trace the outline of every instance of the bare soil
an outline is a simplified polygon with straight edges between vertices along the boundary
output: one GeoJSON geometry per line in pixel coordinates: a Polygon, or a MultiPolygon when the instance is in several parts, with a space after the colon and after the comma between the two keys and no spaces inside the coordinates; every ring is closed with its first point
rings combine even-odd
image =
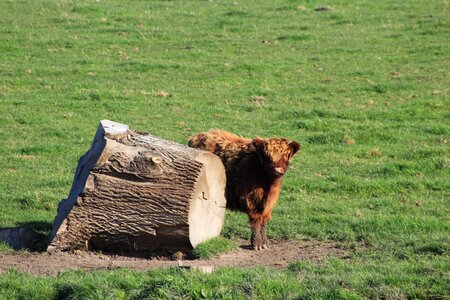
{"type": "Polygon", "coordinates": [[[0,253],[0,274],[12,268],[34,275],[55,276],[59,273],[68,270],[78,269],[91,270],[125,268],[140,270],[178,266],[189,268],[195,268],[208,273],[216,267],[243,267],[264,266],[278,268],[286,268],[289,263],[301,260],[319,262],[324,259],[330,257],[344,258],[349,254],[348,250],[337,248],[335,244],[316,241],[294,241],[290,240],[272,241],[270,248],[260,251],[251,250],[248,246],[248,241],[242,240],[237,240],[237,249],[208,260],[207,259],[173,260],[170,256],[152,257],[132,257],[91,252],[60,252],[52,253],[44,252],[40,253],[24,252],[8,252],[0,253]]]}

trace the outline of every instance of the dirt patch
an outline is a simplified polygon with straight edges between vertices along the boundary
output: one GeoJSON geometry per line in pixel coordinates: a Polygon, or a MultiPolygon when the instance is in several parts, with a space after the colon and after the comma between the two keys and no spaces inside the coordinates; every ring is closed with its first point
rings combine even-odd
{"type": "MultiPolygon", "coordinates": [[[[166,257],[148,258],[131,257],[115,255],[111,255],[89,252],[83,252],[71,253],[65,252],[47,253],[37,253],[5,252],[0,254],[0,274],[12,268],[22,272],[38,275],[54,276],[63,271],[74,269],[94,270],[104,269],[128,268],[142,271],[153,268],[161,268],[178,266],[179,262],[166,257]]],[[[200,268],[207,267],[207,269],[218,267],[243,267],[264,266],[278,268],[287,267],[289,263],[301,260],[318,262],[329,257],[345,258],[349,254],[348,250],[337,248],[335,244],[316,241],[271,241],[271,248],[257,252],[249,249],[247,240],[236,240],[238,248],[225,254],[209,260],[198,259],[181,261],[182,266],[187,267],[200,268]]]]}

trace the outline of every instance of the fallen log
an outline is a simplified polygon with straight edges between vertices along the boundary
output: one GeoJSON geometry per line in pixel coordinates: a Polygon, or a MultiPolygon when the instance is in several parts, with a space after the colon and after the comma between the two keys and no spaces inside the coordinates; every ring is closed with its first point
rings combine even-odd
{"type": "Polygon", "coordinates": [[[219,158],[213,154],[157,138],[147,133],[129,130],[127,125],[104,120],[100,124],[91,147],[87,153],[80,158],[71,190],[67,199],[61,201],[49,240],[48,251],[81,249],[111,251],[153,251],[163,249],[191,249],[201,242],[219,235],[223,225],[226,202],[224,194],[226,180],[224,168],[219,158]]]}

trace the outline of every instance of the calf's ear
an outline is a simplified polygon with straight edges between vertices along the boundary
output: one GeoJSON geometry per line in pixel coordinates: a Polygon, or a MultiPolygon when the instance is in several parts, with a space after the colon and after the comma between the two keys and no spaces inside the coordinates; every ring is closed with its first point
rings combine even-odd
{"type": "Polygon", "coordinates": [[[289,144],[290,149],[291,153],[290,151],[290,157],[294,156],[301,148],[300,144],[299,143],[295,141],[291,141],[289,144]]]}
{"type": "Polygon", "coordinates": [[[267,141],[261,138],[257,138],[253,139],[253,144],[255,148],[258,152],[264,153],[266,151],[267,147],[267,141]]]}
{"type": "Polygon", "coordinates": [[[261,163],[264,164],[265,159],[266,155],[267,149],[268,144],[266,140],[260,138],[256,138],[253,140],[253,144],[255,148],[256,152],[257,155],[261,163]]]}

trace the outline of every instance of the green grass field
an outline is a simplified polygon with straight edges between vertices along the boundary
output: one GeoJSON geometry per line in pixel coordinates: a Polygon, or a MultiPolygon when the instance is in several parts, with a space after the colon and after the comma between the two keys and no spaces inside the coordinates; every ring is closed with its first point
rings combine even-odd
{"type": "MultiPolygon", "coordinates": [[[[141,273],[129,270],[64,273],[55,278],[35,277],[11,271],[0,275],[0,299],[103,299],[206,298],[245,299],[338,298],[349,299],[372,298],[398,299],[413,298],[446,298],[450,293],[450,224],[449,220],[450,188],[449,163],[450,11],[446,0],[420,1],[322,1],[315,0],[293,1],[20,1],[3,0],[0,6],[0,227],[27,224],[48,233],[60,200],[68,194],[78,159],[89,147],[100,119],[110,119],[176,142],[185,143],[189,135],[212,128],[221,128],[246,136],[281,136],[300,141],[302,149],[285,177],[283,191],[268,228],[269,238],[330,240],[355,251],[347,260],[331,259],[319,264],[308,262],[293,263],[288,270],[222,268],[210,275],[172,269],[141,273]]],[[[248,238],[250,233],[245,214],[228,213],[222,236],[248,238]]]]}

